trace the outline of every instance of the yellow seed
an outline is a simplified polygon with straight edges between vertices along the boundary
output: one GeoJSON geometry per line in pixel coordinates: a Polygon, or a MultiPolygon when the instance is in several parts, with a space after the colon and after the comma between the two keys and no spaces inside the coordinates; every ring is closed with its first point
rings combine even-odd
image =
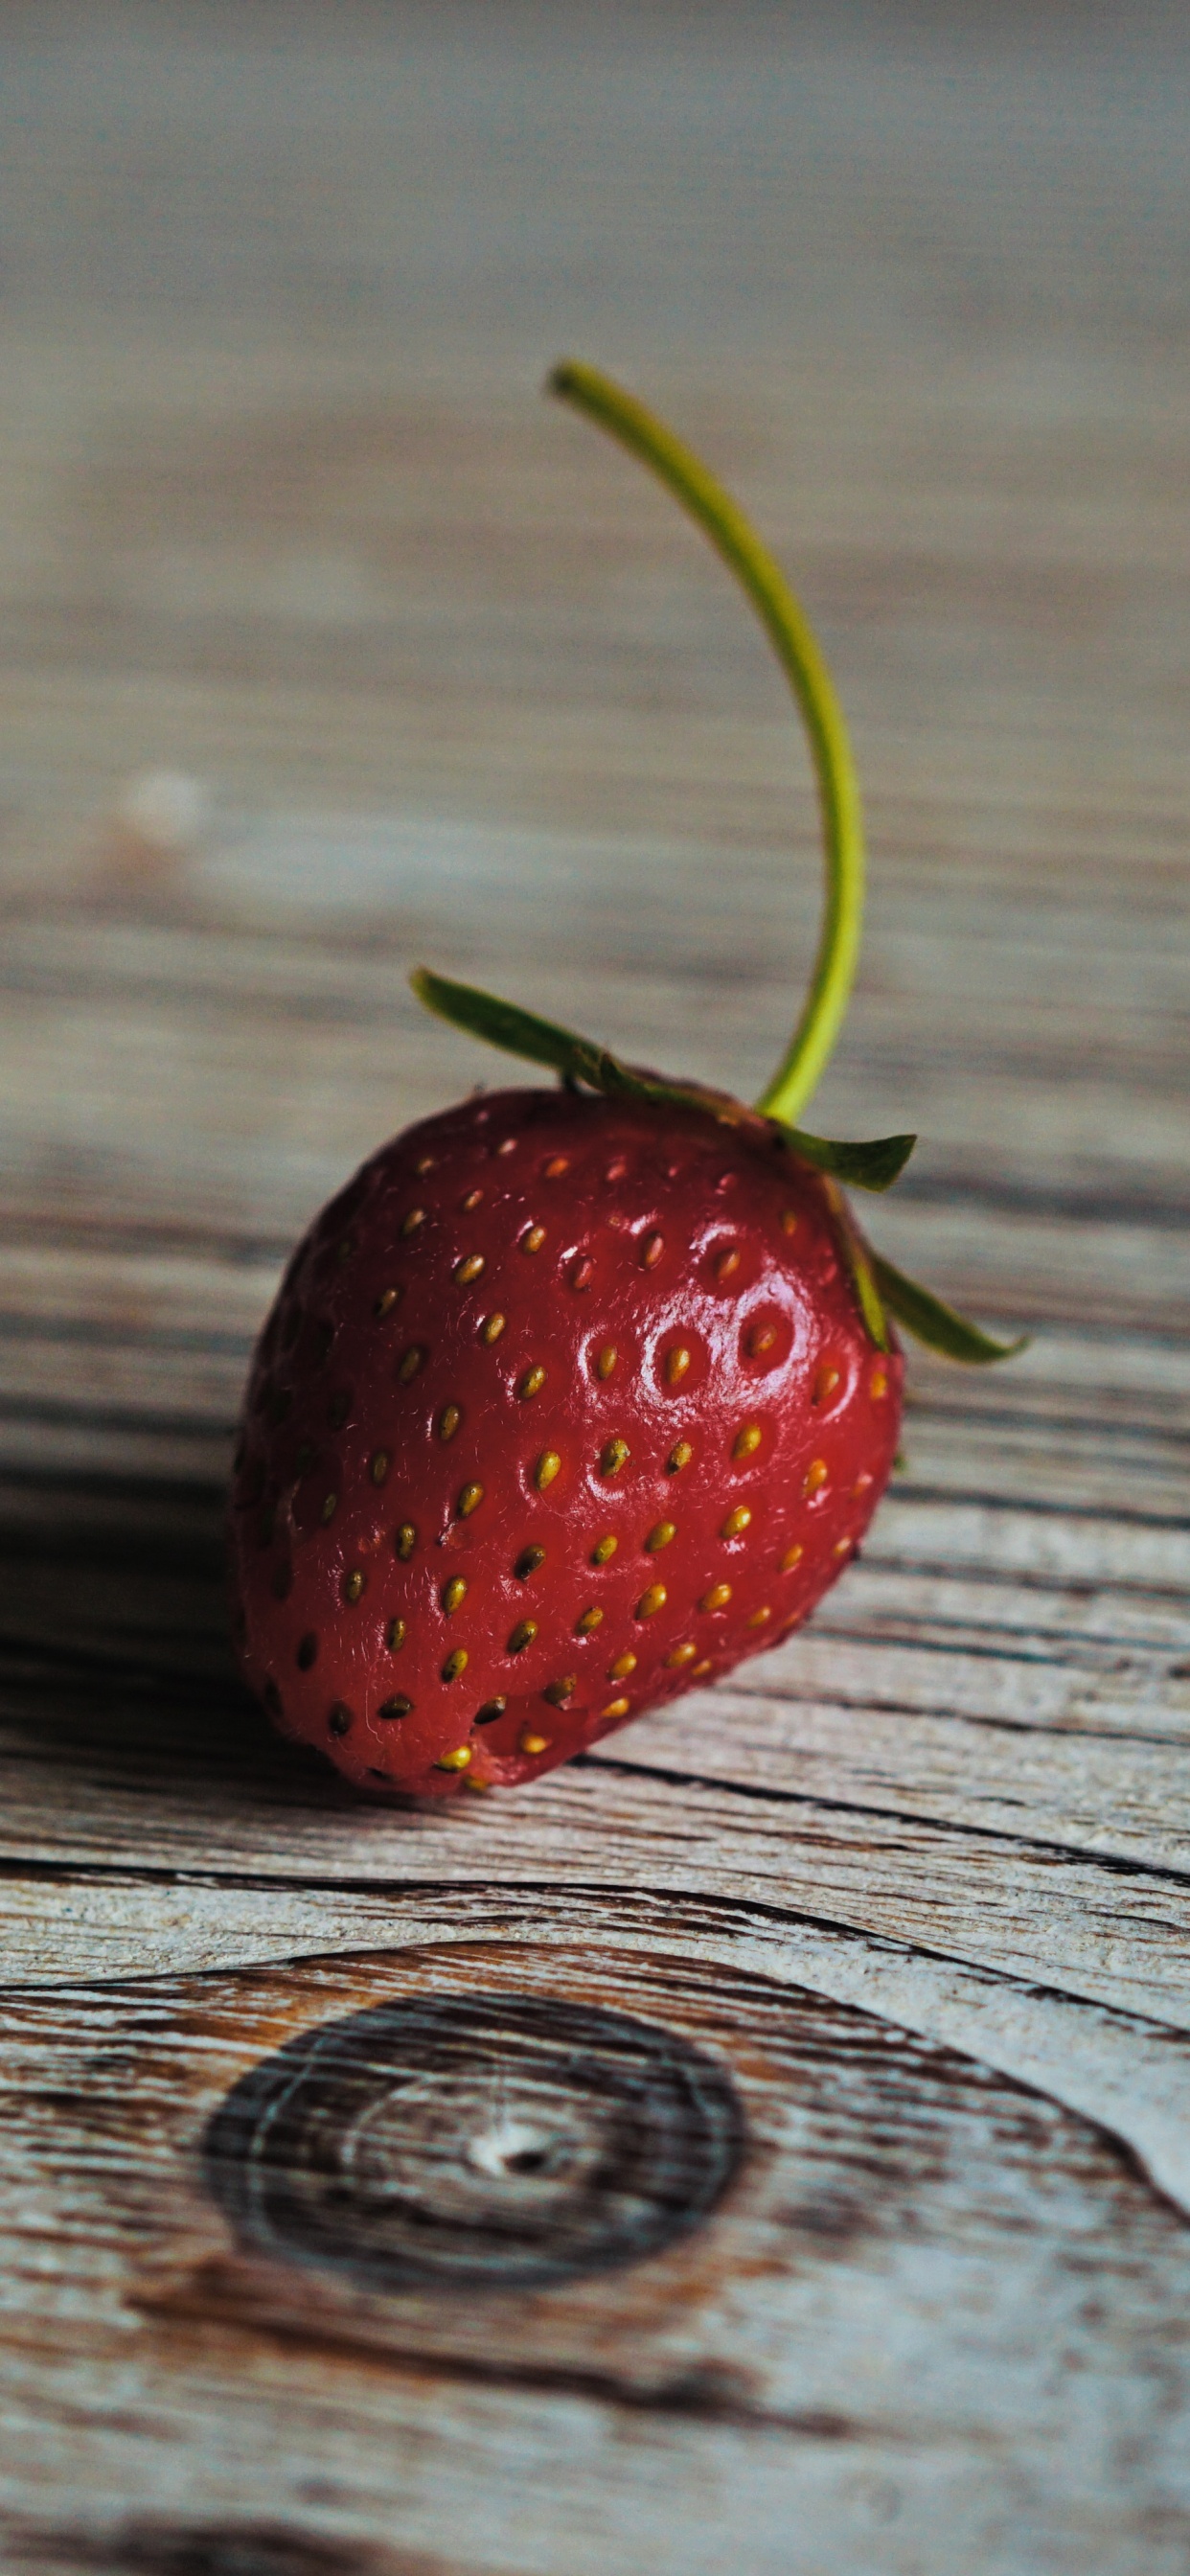
{"type": "Polygon", "coordinates": [[[711,1587],[700,1601],[699,1608],[706,1613],[714,1613],[726,1607],[731,1598],[731,1585],[724,1583],[720,1583],[711,1587]]]}
{"type": "Polygon", "coordinates": [[[544,1492],[553,1482],[561,1471],[562,1461],[560,1455],[553,1450],[545,1450],[538,1458],[534,1473],[534,1481],[538,1490],[544,1492]]]}
{"type": "Polygon", "coordinates": [[[636,1655],[629,1651],[618,1657],[608,1668],[608,1679],[614,1681],[626,1680],[636,1668],[638,1659],[636,1655]]]}
{"type": "Polygon", "coordinates": [[[397,1556],[403,1561],[408,1561],[414,1552],[417,1538],[416,1528],[412,1523],[406,1522],[401,1525],[395,1534],[394,1545],[397,1556]]]}
{"type": "Polygon", "coordinates": [[[485,1257],[479,1253],[474,1253],[463,1258],[455,1265],[453,1276],[456,1283],[464,1286],[471,1283],[481,1275],[485,1267],[485,1257]]]}
{"type": "Polygon", "coordinates": [[[513,1136],[507,1136],[500,1141],[495,1150],[498,1156],[504,1158],[516,1151],[517,1139],[513,1136]]]}
{"type": "Polygon", "coordinates": [[[566,1675],[550,1682],[545,1688],[542,1695],[546,1702],[555,1707],[564,1707],[574,1695],[577,1688],[577,1675],[566,1675]]]}
{"type": "Polygon", "coordinates": [[[870,1394],[875,1400],[881,1400],[888,1392],[888,1380],[887,1373],[883,1368],[877,1367],[873,1372],[869,1382],[870,1394]]]}
{"type": "Polygon", "coordinates": [[[733,1508],[722,1525],[721,1534],[725,1539],[735,1539],[750,1525],[753,1516],[750,1506],[742,1504],[733,1508]]]}
{"type": "Polygon", "coordinates": [[[402,1292],[399,1286],[390,1286],[377,1297],[373,1310],[376,1319],[384,1319],[398,1302],[402,1292]]]}
{"type": "Polygon", "coordinates": [[[829,1398],[840,1383],[840,1370],[831,1363],[826,1363],[817,1370],[813,1386],[811,1401],[814,1406],[818,1406],[829,1398]]]}
{"type": "Polygon", "coordinates": [[[541,1545],[529,1545],[520,1555],[516,1561],[514,1571],[517,1578],[523,1581],[533,1574],[545,1560],[546,1552],[541,1545]]]}
{"type": "Polygon", "coordinates": [[[602,1380],[608,1379],[617,1365],[618,1353],[615,1345],[608,1344],[601,1349],[595,1363],[598,1377],[602,1380]]]}
{"type": "Polygon", "coordinates": [[[407,1239],[421,1227],[426,1220],[426,1210],[417,1206],[408,1213],[402,1223],[400,1230],[401,1236],[407,1239]]]}
{"type": "Polygon", "coordinates": [[[600,1712],[601,1717],[610,1719],[624,1717],[629,1713],[630,1701],[625,1697],[618,1697],[607,1704],[600,1712]]]}
{"type": "Polygon", "coordinates": [[[487,1791],[492,1785],[490,1781],[475,1775],[473,1771],[467,1770],[463,1778],[463,1787],[467,1790],[474,1793],[482,1793],[487,1791]]]}
{"type": "Polygon", "coordinates": [[[670,1521],[664,1520],[656,1524],[649,1532],[644,1543],[646,1550],[650,1552],[658,1552],[672,1542],[676,1534],[676,1525],[670,1521]]]}
{"type": "Polygon", "coordinates": [[[536,1756],[550,1748],[551,1741],[549,1737],[530,1727],[526,1727],[521,1732],[518,1749],[527,1756],[536,1756]]]}
{"type": "Polygon", "coordinates": [[[833,1553],[836,1558],[844,1558],[850,1555],[853,1543],[850,1538],[843,1538],[835,1543],[833,1553]]]}
{"type": "Polygon", "coordinates": [[[457,1515],[461,1518],[469,1517],[478,1507],[483,1498],[484,1489],[481,1483],[469,1481],[460,1491],[456,1506],[457,1515]]]}
{"type": "Polygon", "coordinates": [[[801,1561],[804,1554],[804,1549],[801,1543],[795,1543],[787,1549],[782,1558],[780,1571],[793,1571],[801,1561]]]}
{"type": "Polygon", "coordinates": [[[772,1347],[776,1339],[776,1326],[766,1321],[755,1324],[750,1330],[747,1336],[747,1349],[750,1356],[761,1356],[772,1347]]]}
{"type": "Polygon", "coordinates": [[[546,1372],[542,1365],[535,1363],[523,1374],[517,1389],[518,1398],[523,1401],[530,1400],[538,1394],[545,1382],[546,1372]]]}
{"type": "Polygon", "coordinates": [[[357,1568],[348,1573],[344,1578],[343,1593],[345,1601],[352,1605],[358,1603],[365,1589],[366,1577],[362,1569],[357,1568]]]}
{"type": "Polygon", "coordinates": [[[542,1247],[546,1238],[545,1230],[542,1226],[535,1224],[525,1230],[521,1238],[521,1249],[527,1253],[536,1254],[542,1247]]]}
{"type": "Polygon", "coordinates": [[[667,1472],[676,1473],[685,1468],[693,1457],[692,1445],[684,1439],[676,1442],[666,1462],[667,1472]]]}
{"type": "Polygon", "coordinates": [[[454,1614],[461,1606],[466,1597],[468,1587],[465,1579],[457,1574],[447,1582],[443,1589],[441,1597],[443,1610],[449,1616],[454,1614]]]}
{"type": "Polygon", "coordinates": [[[592,1605],[581,1614],[575,1624],[576,1633],[583,1635],[591,1634],[602,1622],[604,1615],[602,1609],[592,1605]]]}
{"type": "Polygon", "coordinates": [[[852,1489],[853,1494],[858,1497],[868,1490],[873,1482],[872,1474],[865,1470],[857,1476],[852,1489]]]}
{"type": "Polygon", "coordinates": [[[468,1745],[460,1745],[439,1758],[435,1767],[448,1772],[457,1772],[466,1770],[472,1759],[472,1748],[468,1745]]]}
{"type": "Polygon", "coordinates": [[[569,1158],[563,1155],[556,1155],[545,1165],[545,1177],[552,1179],[560,1177],[569,1169],[569,1158]]]}
{"type": "Polygon", "coordinates": [[[397,1372],[399,1380],[402,1384],[408,1384],[419,1373],[425,1362],[427,1354],[424,1348],[414,1345],[407,1350],[402,1359],[397,1372]]]}
{"type": "Polygon", "coordinates": [[[802,1493],[808,1496],[820,1491],[827,1481],[829,1472],[826,1462],[821,1459],[815,1459],[810,1464],[803,1479],[802,1493]]]}
{"type": "Polygon", "coordinates": [[[486,1345],[491,1346],[500,1338],[506,1327],[506,1316],[501,1312],[495,1311],[485,1319],[481,1329],[481,1338],[486,1345]]]}
{"type": "Polygon", "coordinates": [[[732,1454],[735,1459],[740,1460],[754,1453],[760,1445],[763,1436],[761,1426],[754,1421],[741,1427],[734,1441],[732,1454]]]}
{"type": "Polygon", "coordinates": [[[693,1660],[697,1653],[697,1646],[691,1642],[683,1642],[673,1649],[664,1659],[667,1668],[679,1668],[693,1660]]]}
{"type": "Polygon", "coordinates": [[[691,1677],[698,1678],[712,1671],[712,1659],[705,1658],[691,1667],[691,1677]]]}
{"type": "Polygon", "coordinates": [[[782,1211],[781,1224],[783,1232],[788,1236],[792,1236],[797,1230],[798,1218],[796,1211],[788,1207],[782,1211]]]}
{"type": "Polygon", "coordinates": [[[600,1471],[605,1477],[618,1473],[631,1455],[628,1444],[617,1434],[605,1444],[600,1456],[600,1471]]]}
{"type": "Polygon", "coordinates": [[[645,1240],[642,1246],[640,1255],[641,1267],[652,1270],[661,1258],[664,1247],[664,1238],[660,1232],[653,1232],[645,1240]]]}
{"type": "Polygon", "coordinates": [[[337,1494],[333,1492],[328,1492],[324,1499],[321,1508],[321,1519],[324,1525],[329,1524],[335,1513],[337,1506],[337,1494]]]}
{"type": "Polygon", "coordinates": [[[462,1212],[470,1213],[482,1202],[483,1192],[481,1188],[474,1188],[464,1196],[460,1204],[462,1212]]]}
{"type": "Polygon", "coordinates": [[[665,1365],[665,1373],[668,1383],[675,1385],[681,1382],[688,1372],[691,1364],[691,1352],[686,1346],[676,1346],[669,1351],[665,1365]]]}
{"type": "Polygon", "coordinates": [[[715,1277],[721,1281],[730,1278],[740,1265],[741,1255],[737,1247],[728,1247],[718,1255],[714,1265],[715,1277]]]}
{"type": "Polygon", "coordinates": [[[763,1606],[750,1615],[747,1624],[751,1627],[758,1627],[766,1624],[772,1615],[770,1606],[763,1606]]]}
{"type": "Polygon", "coordinates": [[[508,1640],[508,1651],[513,1654],[518,1654],[531,1644],[537,1636],[538,1628],[537,1623],[529,1618],[517,1624],[508,1640]]]}
{"type": "Polygon", "coordinates": [[[444,1442],[449,1442],[456,1434],[462,1419],[461,1409],[457,1404],[449,1403],[442,1410],[439,1416],[437,1426],[440,1439],[444,1442]]]}
{"type": "Polygon", "coordinates": [[[451,1683],[460,1677],[467,1667],[468,1655],[465,1649],[457,1648],[447,1657],[441,1669],[441,1677],[444,1683],[451,1683]]]}
{"type": "Polygon", "coordinates": [[[389,1623],[386,1632],[386,1643],[389,1650],[395,1652],[400,1650],[406,1640],[407,1628],[404,1618],[395,1615],[389,1623]]]}
{"type": "Polygon", "coordinates": [[[374,1453],[369,1464],[369,1472],[371,1480],[377,1487],[383,1485],[389,1472],[390,1458],[388,1452],[382,1449],[374,1453]]]}
{"type": "Polygon", "coordinates": [[[594,1564],[601,1565],[607,1563],[617,1550],[618,1539],[609,1532],[598,1540],[591,1552],[591,1560],[594,1564]]]}
{"type": "Polygon", "coordinates": [[[666,1587],[660,1584],[656,1584],[647,1588],[636,1605],[636,1616],[642,1619],[652,1616],[664,1607],[667,1597],[666,1587]]]}
{"type": "Polygon", "coordinates": [[[427,1153],[419,1159],[415,1166],[418,1176],[424,1177],[427,1173],[435,1167],[435,1157],[427,1153]]]}

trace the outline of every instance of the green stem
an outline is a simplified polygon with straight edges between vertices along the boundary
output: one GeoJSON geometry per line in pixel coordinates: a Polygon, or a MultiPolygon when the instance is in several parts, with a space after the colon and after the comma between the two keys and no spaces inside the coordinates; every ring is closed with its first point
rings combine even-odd
{"type": "Polygon", "coordinates": [[[825,844],[826,897],[818,950],[807,998],[785,1054],[756,1106],[765,1114],[794,1125],[829,1062],[844,1017],[854,977],[861,934],[864,884],[864,842],[861,800],[845,723],[826,665],[809,624],[787,581],[733,500],[688,448],[640,403],[596,369],[568,360],[551,371],[548,388],[601,425],[651,468],[688,511],[735,574],[765,628],[789,680],[808,733],[818,783],[825,844]]]}

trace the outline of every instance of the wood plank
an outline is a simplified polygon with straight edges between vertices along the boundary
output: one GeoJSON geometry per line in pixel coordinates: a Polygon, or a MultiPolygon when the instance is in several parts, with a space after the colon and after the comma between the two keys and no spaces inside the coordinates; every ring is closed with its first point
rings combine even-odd
{"type": "MultiPolygon", "coordinates": [[[[714,2569],[740,2526],[759,2571],[787,2566],[791,2522],[828,2568],[849,2566],[901,2521],[929,2569],[999,2547],[1008,2449],[1013,2510],[1043,2553],[1098,2530],[1121,2555],[1157,2533],[1179,2546],[1190,2501],[1170,2400],[1186,2369],[1186,2236],[1093,2127],[886,2022],[727,1971],[710,1998],[699,1966],[606,1950],[594,1978],[584,1949],[507,1950],[501,1943],[190,1983],[165,1982],[23,2006],[13,2021],[14,2062],[30,2112],[8,2151],[46,2175],[7,2257],[15,2297],[9,2403],[24,2440],[9,2492],[22,2505],[50,2470],[64,2514],[101,2528],[122,2505],[129,2442],[152,2468],[156,2512],[182,2504],[176,2464],[188,2461],[187,2516],[299,2511],[318,2534],[379,2538],[393,2509],[412,2546],[432,2545],[433,2498],[449,2487],[454,2542],[475,2566],[504,2566],[513,2529],[525,2564],[545,2570],[625,2558],[643,2515],[657,2566],[714,2569]],[[732,2072],[748,2125],[742,2165],[716,2216],[640,2269],[594,2269],[537,2293],[369,2290],[366,2272],[341,2273],[334,2246],[384,2241],[377,2204],[347,2178],[313,2273],[236,2241],[200,2183],[194,2149],[236,2075],[333,2018],[445,1997],[482,2020],[504,1993],[613,2008],[715,2054],[732,2072]],[[84,2317],[96,2353],[122,2356],[88,2397],[71,2363],[84,2317]],[[674,2481],[700,2501],[696,2525],[655,2511],[674,2481]],[[605,2476],[608,2403],[622,2422],[616,2477],[605,2476]],[[225,2432],[215,2388],[230,2368],[241,2392],[225,2432]],[[1087,2282],[1113,2280],[1109,2336],[1087,2282]],[[1100,2476],[1086,2487],[1074,2428],[1100,2476]],[[74,2257],[59,2290],[54,2247],[74,2257]]],[[[530,2096],[444,2091],[437,2145],[426,2163],[403,2119],[402,2065],[372,2042],[363,2081],[382,2090],[399,2188],[442,2228],[463,2192],[473,2228],[509,2226],[560,2227],[570,2185],[503,2173],[467,2181],[467,2152],[530,2096]]]]}
{"type": "MultiPolygon", "coordinates": [[[[1190,2213],[1190,1558],[1185,836],[1187,41],[1180,22],[827,10],[342,6],[286,1],[278,30],[197,0],[133,14],[101,5],[0,26],[0,174],[7,365],[0,395],[0,1196],[0,1980],[4,1986],[2,2555],[18,2576],[583,2576],[638,2568],[779,2576],[1181,2576],[1188,2554],[1185,2220],[1190,2213]],[[817,922],[816,826],[807,763],[764,649],[714,565],[626,462],[535,399],[545,361],[573,338],[656,398],[733,480],[795,572],[836,665],[864,774],[874,858],[870,928],[852,1021],[814,1116],[829,1133],[920,1128],[919,1155],[871,1230],[892,1257],[1033,1344],[1012,1369],[972,1379],[915,1360],[904,1461],[863,1554],[802,1636],[523,1795],[433,1817],[369,1806],[271,1740],[231,1672],[222,1573],[222,1497],[242,1370],[294,1233],[377,1140],[474,1082],[519,1078],[417,1013],[403,979],[421,954],[659,1060],[755,1091],[788,1023],[817,922]],[[493,1999],[519,1992],[559,2031],[580,2007],[703,2049],[746,2104],[748,2153],[719,2204],[648,2258],[530,2290],[395,2289],[236,2235],[201,2158],[204,2126],[238,2081],[342,2016],[463,1998],[503,2086],[547,2079],[493,1999]],[[172,852],[131,833],[129,784],[164,767],[196,782],[206,820],[172,852]]],[[[418,2189],[511,2191],[454,2104],[418,2189]]],[[[386,2059],[378,2179],[409,2180],[399,2065],[386,2059]]],[[[589,2139],[600,2041],[566,2112],[589,2139]]],[[[342,2206],[378,2226],[353,2166],[342,2206]]]]}

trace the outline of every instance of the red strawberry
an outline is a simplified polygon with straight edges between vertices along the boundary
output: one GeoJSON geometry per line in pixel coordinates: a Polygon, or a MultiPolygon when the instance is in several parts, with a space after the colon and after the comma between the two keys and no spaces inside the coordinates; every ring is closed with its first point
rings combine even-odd
{"type": "Polygon", "coordinates": [[[591,1043],[485,995],[421,973],[420,997],[455,1022],[561,1073],[569,1087],[475,1097],[386,1144],[319,1217],[294,1255],[252,1364],[234,1501],[233,1546],[244,1670],[284,1731],[321,1747],[360,1785],[434,1796],[536,1776],[637,1714],[722,1673],[799,1625],[855,1552],[888,1477],[897,1445],[902,1371],[884,1308],[951,1356],[987,1361],[1002,1350],[866,1250],[837,1182],[888,1187],[914,1140],[835,1146],[788,1123],[819,1074],[846,1000],[857,939],[863,848],[842,720],[800,611],[734,507],[670,435],[602,378],[572,368],[556,385],[648,459],[727,553],[769,626],[810,719],[826,810],[831,902],[811,998],[791,1050],[758,1109],[627,1066],[591,1043]]]}
{"type": "Polygon", "coordinates": [[[385,1146],[316,1222],[293,1260],[252,1369],[235,1527],[247,1673],[286,1730],[328,1750],[351,1777],[434,1793],[534,1777],[644,1709],[729,1668],[798,1624],[852,1556],[890,1472],[900,1416],[901,1358],[872,1348],[826,1182],[773,1138],[724,1130],[698,1111],[517,1090],[465,1103],[385,1146]]]}

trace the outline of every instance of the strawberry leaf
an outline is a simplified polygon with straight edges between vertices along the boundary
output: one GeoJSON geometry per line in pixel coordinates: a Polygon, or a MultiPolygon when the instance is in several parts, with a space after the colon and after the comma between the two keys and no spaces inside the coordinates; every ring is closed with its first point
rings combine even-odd
{"type": "Polygon", "coordinates": [[[468,1033],[520,1058],[549,1066],[563,1076],[602,1090],[601,1061],[603,1051],[578,1035],[484,991],[418,967],[409,978],[413,991],[427,1009],[468,1033]]]}
{"type": "Polygon", "coordinates": [[[877,1349],[886,1353],[890,1347],[888,1324],[875,1274],[876,1258],[855,1223],[842,1190],[834,1179],[826,1176],[825,1186],[835,1217],[848,1269],[868,1334],[877,1349]]]}
{"type": "Polygon", "coordinates": [[[1012,1356],[1027,1346],[1027,1334],[1007,1344],[994,1340],[932,1294],[904,1276],[878,1254],[871,1255],[877,1287],[889,1309],[906,1330],[927,1347],[951,1359],[969,1365],[988,1365],[1012,1356]]]}
{"type": "Polygon", "coordinates": [[[497,997],[419,967],[409,978],[414,992],[427,1008],[455,1025],[514,1055],[549,1066],[568,1080],[580,1082],[607,1096],[625,1095],[702,1109],[722,1123],[749,1126],[763,1134],[771,1123],[727,1094],[695,1082],[668,1078],[649,1069],[629,1065],[606,1048],[497,997]]]}
{"type": "Polygon", "coordinates": [[[863,1142],[844,1142],[824,1139],[799,1128],[780,1128],[791,1150],[820,1171],[853,1186],[879,1193],[891,1188],[910,1157],[917,1140],[914,1134],[900,1134],[863,1142]]]}
{"type": "Polygon", "coordinates": [[[419,967],[410,978],[413,991],[428,1009],[465,1031],[526,1060],[547,1065],[568,1080],[577,1081],[608,1096],[627,1095],[664,1103],[697,1107],[724,1124],[779,1132],[789,1149],[824,1174],[872,1191],[886,1191],[899,1175],[917,1140],[909,1134],[856,1143],[832,1141],[772,1120],[713,1087],[662,1075],[624,1062],[608,1049],[486,992],[419,967]]]}

